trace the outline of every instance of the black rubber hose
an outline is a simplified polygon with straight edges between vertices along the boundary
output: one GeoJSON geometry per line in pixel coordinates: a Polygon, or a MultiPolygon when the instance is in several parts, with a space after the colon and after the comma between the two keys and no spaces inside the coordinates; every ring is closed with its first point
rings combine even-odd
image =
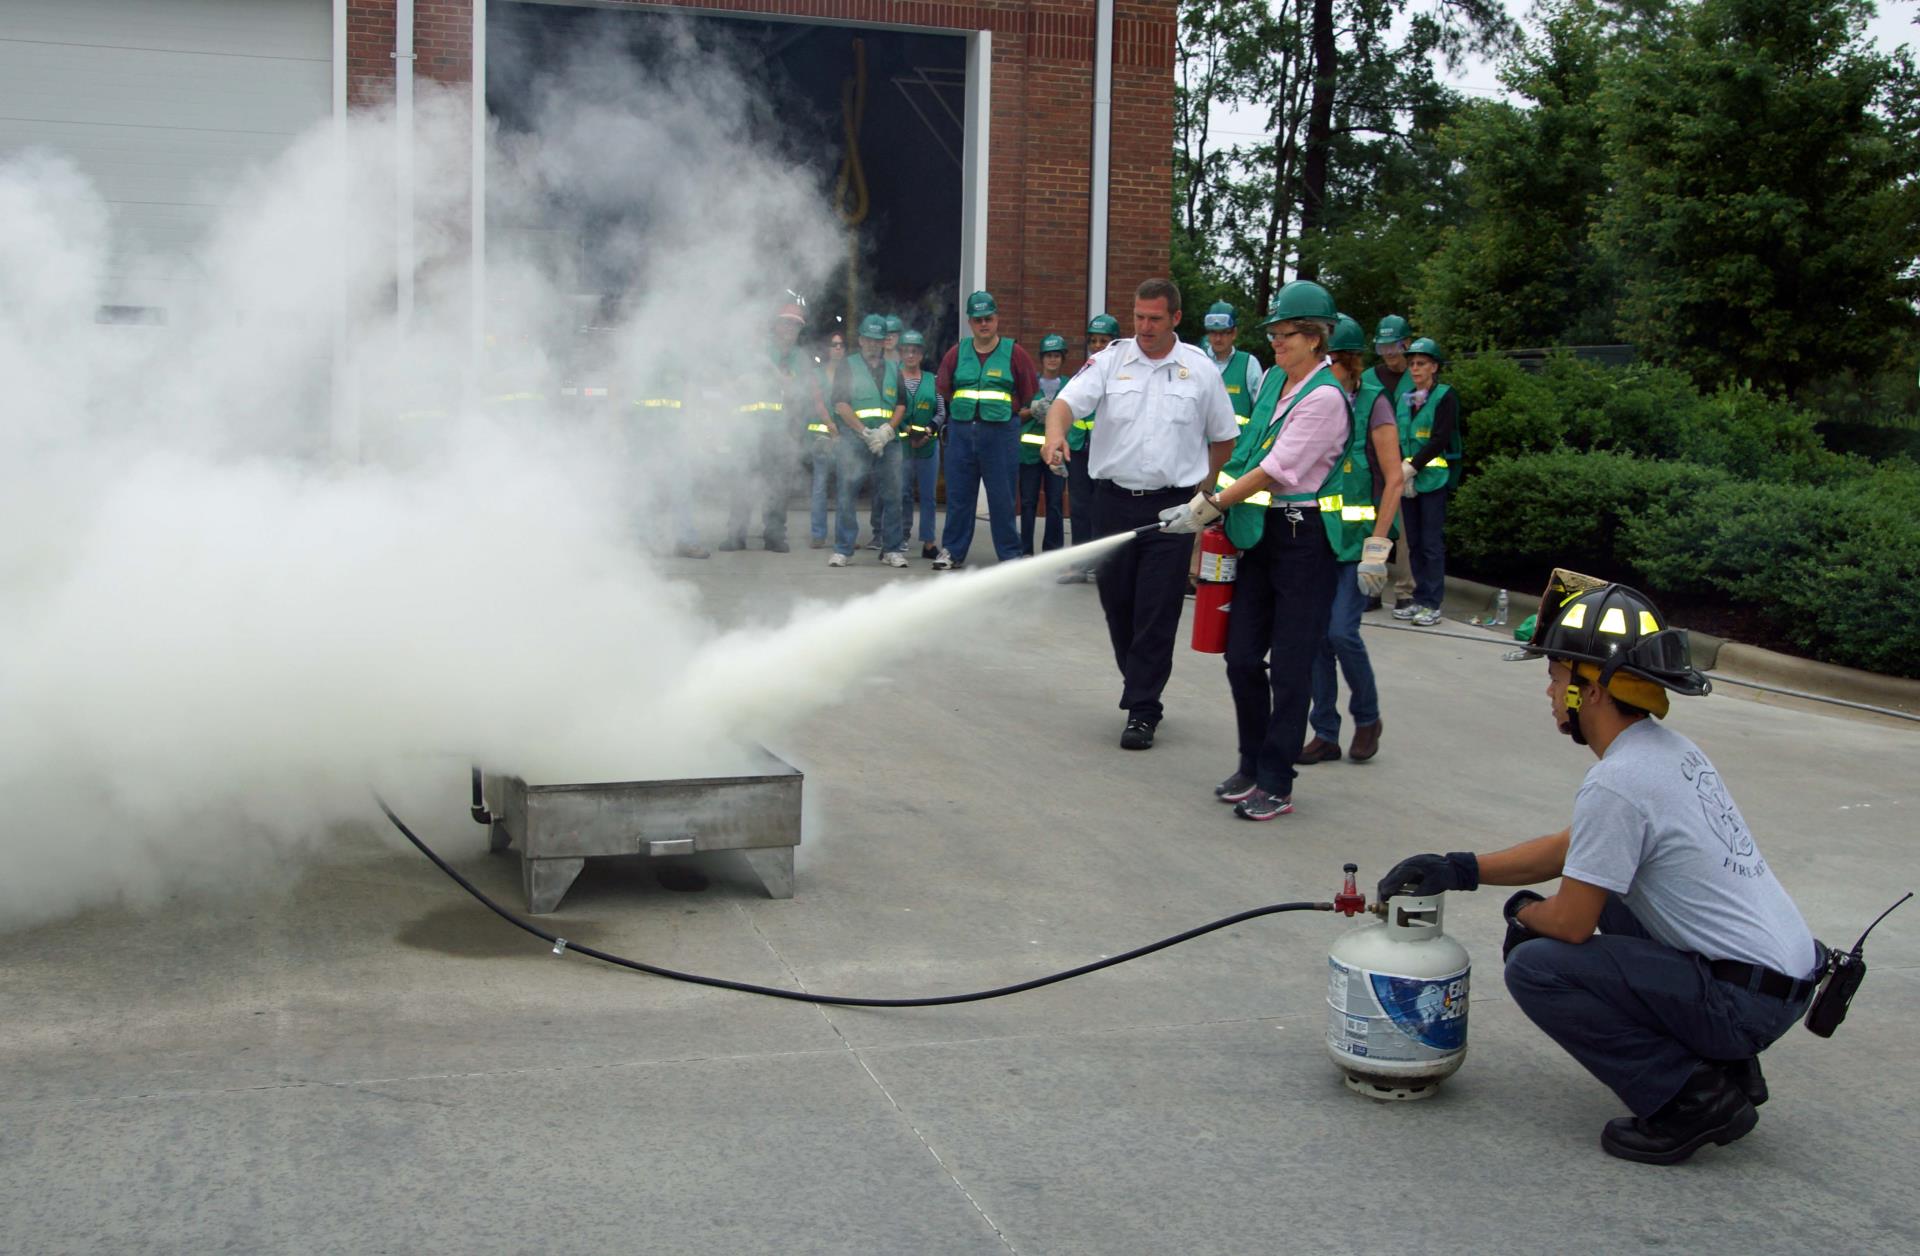
{"type": "Polygon", "coordinates": [[[677,971],[626,958],[568,941],[506,910],[452,867],[413,832],[378,794],[374,800],[399,832],[436,866],[475,899],[504,920],[554,946],[556,953],[570,950],[612,965],[672,980],[805,1003],[841,1006],[888,1008],[931,1007],[988,1000],[1035,989],[1115,966],[1242,922],[1269,915],[1297,911],[1333,911],[1332,902],[1298,902],[1278,903],[1237,913],[1126,952],[1067,970],[1003,987],[952,995],[890,999],[811,994],[677,971]]]}

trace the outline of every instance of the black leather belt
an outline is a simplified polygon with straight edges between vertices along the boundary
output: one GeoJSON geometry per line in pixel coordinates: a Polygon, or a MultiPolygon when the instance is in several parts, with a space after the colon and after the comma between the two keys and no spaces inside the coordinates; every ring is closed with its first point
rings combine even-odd
{"type": "Polygon", "coordinates": [[[1130,489],[1110,481],[1104,481],[1114,492],[1134,497],[1148,497],[1175,494],[1186,494],[1191,492],[1191,488],[1180,486],[1165,486],[1148,489],[1130,489]]]}
{"type": "Polygon", "coordinates": [[[1710,972],[1715,979],[1755,992],[1791,1002],[1797,1002],[1811,994],[1817,982],[1807,979],[1794,979],[1767,967],[1728,960],[1709,962],[1710,972]]]}

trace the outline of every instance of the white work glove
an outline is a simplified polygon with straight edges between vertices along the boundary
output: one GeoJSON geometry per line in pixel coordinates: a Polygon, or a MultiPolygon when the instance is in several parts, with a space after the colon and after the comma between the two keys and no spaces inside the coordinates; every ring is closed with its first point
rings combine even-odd
{"type": "Polygon", "coordinates": [[[894,439],[894,433],[891,427],[885,424],[865,429],[864,436],[867,446],[875,457],[883,455],[890,441],[894,439]]]}
{"type": "Polygon", "coordinates": [[[1402,492],[1404,498],[1410,498],[1416,495],[1415,479],[1418,472],[1410,460],[1402,460],[1403,486],[1402,492]]]}
{"type": "Polygon", "coordinates": [[[1221,517],[1221,512],[1208,501],[1204,493],[1196,492],[1195,496],[1185,505],[1169,508],[1159,513],[1162,532],[1193,534],[1221,517]]]}
{"type": "Polygon", "coordinates": [[[1357,583],[1362,594],[1369,598],[1379,596],[1385,588],[1388,578],[1388,563],[1392,542],[1386,538],[1369,536],[1363,543],[1362,554],[1356,573],[1357,583]]]}

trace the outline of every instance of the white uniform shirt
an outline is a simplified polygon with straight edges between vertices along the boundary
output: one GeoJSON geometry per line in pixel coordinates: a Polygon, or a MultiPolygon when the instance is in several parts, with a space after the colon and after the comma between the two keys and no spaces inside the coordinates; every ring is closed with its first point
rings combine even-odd
{"type": "Polygon", "coordinates": [[[1209,476],[1209,444],[1237,438],[1240,429],[1222,379],[1208,351],[1176,341],[1168,355],[1157,360],[1144,357],[1133,338],[1117,339],[1087,363],[1061,391],[1058,399],[1065,402],[1077,420],[1099,410],[1087,449],[1089,475],[1135,491],[1201,485],[1209,476]]]}

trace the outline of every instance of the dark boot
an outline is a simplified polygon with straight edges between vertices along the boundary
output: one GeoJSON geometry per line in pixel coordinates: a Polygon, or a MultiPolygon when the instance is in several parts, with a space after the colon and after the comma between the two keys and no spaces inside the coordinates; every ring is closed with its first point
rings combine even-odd
{"type": "Polygon", "coordinates": [[[1303,746],[1295,761],[1298,766],[1338,760],[1342,757],[1342,752],[1337,742],[1324,739],[1316,735],[1303,746]]]}
{"type": "Polygon", "coordinates": [[[1757,1107],[1765,1103],[1770,1095],[1757,1056],[1741,1060],[1713,1062],[1732,1085],[1743,1093],[1750,1103],[1757,1107]]]}
{"type": "Polygon", "coordinates": [[[717,548],[724,552],[735,552],[744,550],[747,546],[744,536],[730,536],[722,539],[717,548]]]}
{"type": "Polygon", "coordinates": [[[1370,724],[1357,727],[1349,751],[1349,758],[1354,762],[1366,762],[1375,756],[1378,751],[1380,736],[1383,730],[1383,720],[1377,720],[1370,724]]]}
{"type": "Polygon", "coordinates": [[[1602,1147],[1608,1154],[1634,1162],[1665,1165],[1682,1162],[1707,1143],[1726,1145],[1749,1133],[1757,1122],[1757,1113],[1744,1094],[1727,1080],[1720,1068],[1710,1062],[1699,1063],[1677,1096],[1649,1118],[1625,1117],[1608,1122],[1602,1133],[1602,1147]]]}

